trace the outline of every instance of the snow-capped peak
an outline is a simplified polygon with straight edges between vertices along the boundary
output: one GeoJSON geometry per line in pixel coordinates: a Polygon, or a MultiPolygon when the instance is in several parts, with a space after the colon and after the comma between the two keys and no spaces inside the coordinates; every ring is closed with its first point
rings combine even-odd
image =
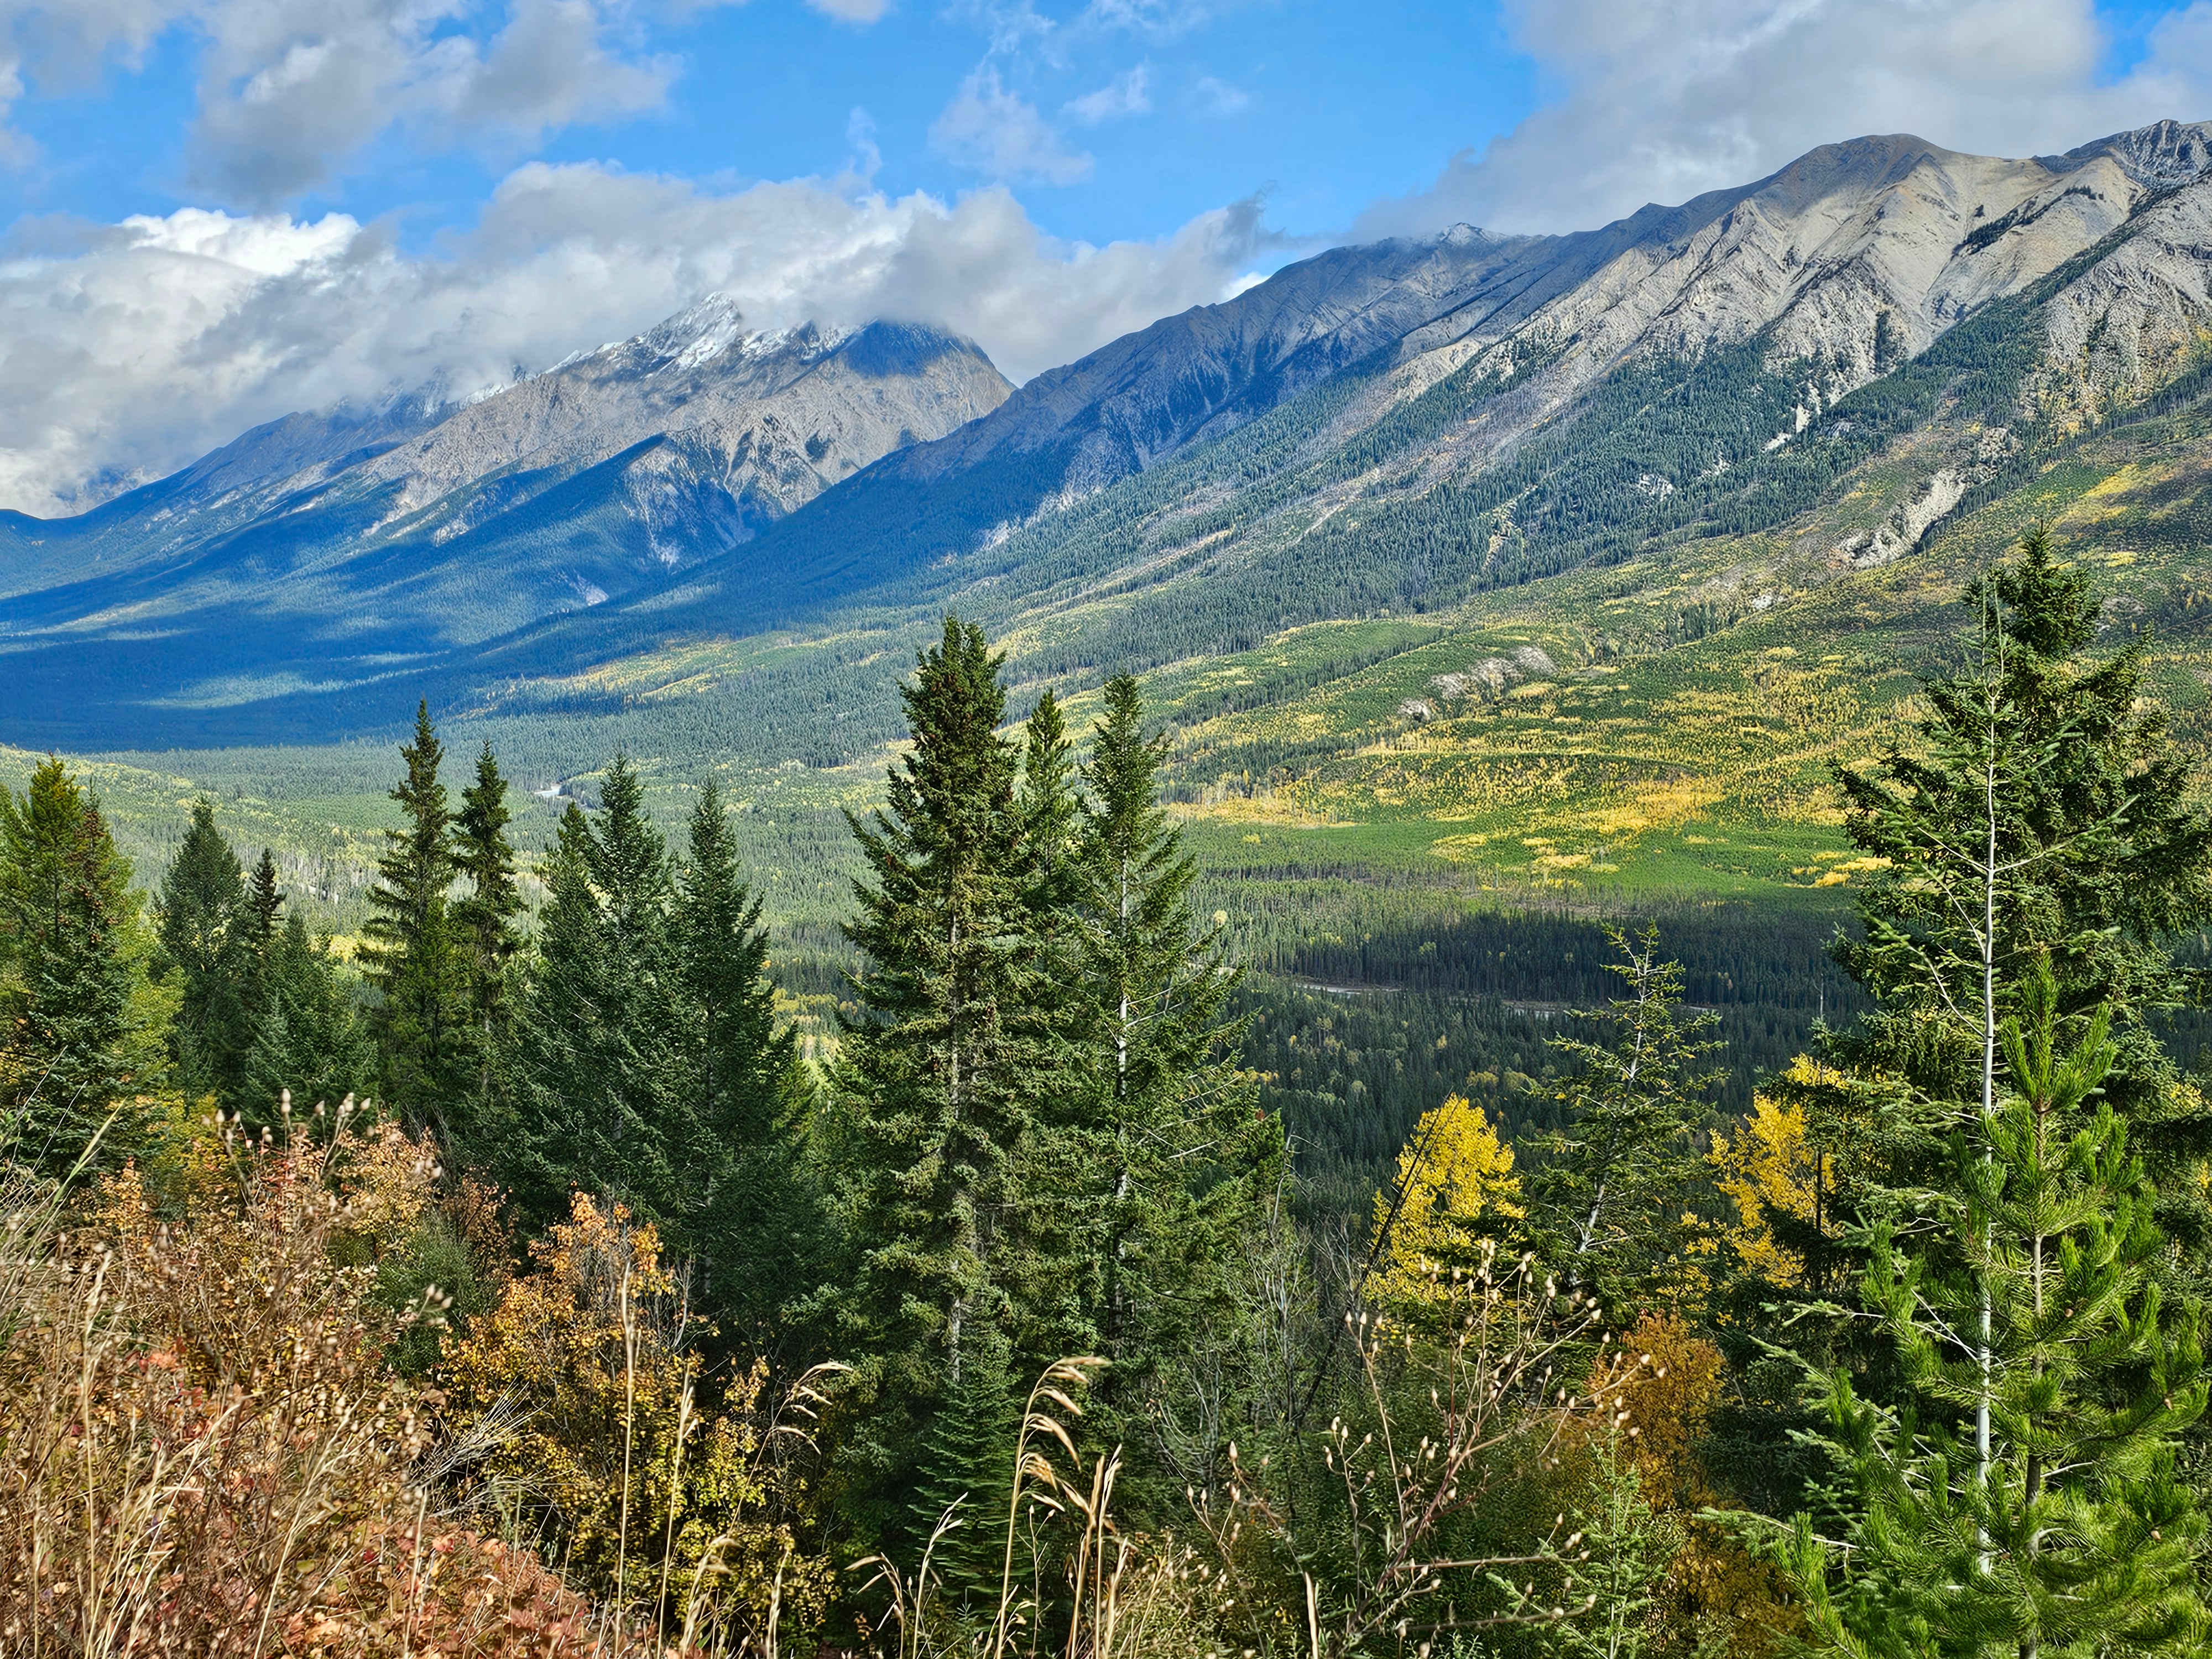
{"type": "Polygon", "coordinates": [[[849,337],[851,331],[840,328],[823,329],[809,321],[793,328],[747,331],[738,305],[726,294],[713,293],[629,343],[650,362],[649,374],[696,369],[734,349],[748,361],[790,353],[808,362],[833,351],[849,337]]]}
{"type": "Polygon", "coordinates": [[[690,369],[708,362],[747,338],[741,313],[736,302],[726,295],[714,292],[638,337],[637,343],[656,361],[655,372],[664,368],[690,369]]]}

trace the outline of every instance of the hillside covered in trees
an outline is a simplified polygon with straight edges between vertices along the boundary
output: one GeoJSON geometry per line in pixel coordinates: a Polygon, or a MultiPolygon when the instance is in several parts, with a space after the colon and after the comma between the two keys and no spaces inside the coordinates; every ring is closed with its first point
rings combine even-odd
{"type": "Polygon", "coordinates": [[[1635,930],[1553,919],[1540,989],[1505,1026],[1498,939],[1478,917],[1447,952],[1328,939],[1325,914],[1300,927],[1317,1003],[1258,986],[1172,805],[1174,744],[1128,676],[1075,717],[1048,691],[1011,720],[1004,659],[975,623],[949,617],[897,684],[908,740],[878,794],[845,821],[857,874],[833,915],[849,973],[808,1004],[777,989],[762,898],[711,778],[672,837],[620,753],[531,854],[520,797],[490,744],[451,757],[425,704],[392,769],[397,815],[347,949],[312,924],[272,854],[231,844],[221,800],[193,802],[161,868],[134,872],[92,781],[55,757],[0,797],[0,1644],[31,1653],[1117,1655],[2191,1654],[2207,1639],[2203,1297],[2212,1262],[2212,1117],[2185,1032],[2203,992],[2184,953],[2212,919],[2212,836],[2139,644],[2111,639],[2106,591],[2039,530],[1966,586],[1954,665],[1922,681],[1898,740],[1832,775],[1856,872],[1826,958],[1782,940],[1759,963],[1766,1005],[1814,1004],[1788,1032],[1705,1001],[1733,960],[1688,915],[1635,930]],[[1419,1109],[1380,1147],[1371,1097],[1383,1063],[1419,1109]],[[1362,999],[1384,975],[1429,1006],[1420,1034],[1362,999]]]}

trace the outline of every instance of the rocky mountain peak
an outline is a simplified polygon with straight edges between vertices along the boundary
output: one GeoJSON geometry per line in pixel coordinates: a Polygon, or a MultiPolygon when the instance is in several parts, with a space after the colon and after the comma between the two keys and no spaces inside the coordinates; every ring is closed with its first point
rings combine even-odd
{"type": "Polygon", "coordinates": [[[742,312],[732,297],[714,291],[624,344],[664,365],[688,368],[705,363],[747,337],[742,312]]]}
{"type": "Polygon", "coordinates": [[[748,329],[741,308],[730,295],[714,291],[644,332],[589,356],[605,359],[618,370],[653,374],[699,371],[734,354],[736,362],[749,363],[779,358],[805,365],[827,356],[852,337],[852,331],[805,322],[793,327],[766,331],[748,329]]]}
{"type": "Polygon", "coordinates": [[[2168,188],[2194,181],[2212,168],[2212,123],[2165,119],[2145,127],[2111,136],[2079,147],[2058,157],[2038,158],[2054,171],[2073,171],[2099,158],[2109,157],[2137,182],[2154,189],[2168,188]]]}

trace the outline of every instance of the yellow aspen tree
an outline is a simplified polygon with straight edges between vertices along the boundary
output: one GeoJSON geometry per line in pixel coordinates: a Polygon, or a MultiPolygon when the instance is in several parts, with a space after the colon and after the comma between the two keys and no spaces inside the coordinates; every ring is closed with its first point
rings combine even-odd
{"type": "Polygon", "coordinates": [[[1525,1213],[1511,1146],[1503,1141],[1480,1108],[1456,1093],[1423,1116],[1399,1156],[1395,1181],[1376,1194],[1368,1293],[1378,1306],[1403,1317],[1444,1299],[1440,1277],[1478,1251],[1480,1239],[1501,1221],[1519,1220],[1525,1213]]]}
{"type": "MultiPolygon", "coordinates": [[[[1816,1218],[1818,1162],[1802,1103],[1780,1103],[1765,1093],[1754,1096],[1753,1111],[1734,1138],[1715,1133],[1708,1158],[1716,1187],[1731,1203],[1737,1219],[1723,1229],[1723,1241],[1745,1271],[1779,1286],[1796,1286],[1804,1282],[1805,1267],[1802,1255],[1777,1238],[1769,1214],[1775,1211],[1808,1223],[1816,1218]]],[[[1789,1073],[1792,1081],[1813,1081],[1814,1063],[1801,1056],[1789,1073]]]]}

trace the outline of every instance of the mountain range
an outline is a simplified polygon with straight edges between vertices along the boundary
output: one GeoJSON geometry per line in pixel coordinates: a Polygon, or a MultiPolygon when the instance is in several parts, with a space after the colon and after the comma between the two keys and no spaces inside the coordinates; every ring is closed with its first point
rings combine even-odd
{"type": "Polygon", "coordinates": [[[127,646],[104,693],[169,692],[186,706],[246,707],[309,682],[350,684],[560,613],[665,586],[684,571],[733,548],[888,453],[947,433],[997,407],[1012,388],[971,343],[925,326],[879,321],[858,330],[749,331],[727,298],[712,295],[642,335],[581,354],[494,393],[453,406],[409,398],[374,410],[294,415],[254,429],[175,475],[67,520],[0,514],[0,631],[22,673],[57,650],[80,667],[109,644],[127,646]]]}
{"type": "MultiPolygon", "coordinates": [[[[1200,669],[1318,628],[1343,639],[1273,690],[1215,689],[1184,711],[1189,722],[1316,685],[1462,627],[1494,596],[1556,594],[1581,643],[1508,642],[1395,688],[1384,726],[1430,728],[1518,684],[1668,647],[1897,562],[2130,417],[2187,402],[2212,323],[2212,126],[2166,122],[2037,159],[1966,156],[1905,135],[1826,145],[1765,179],[1569,236],[1498,236],[1475,228],[1324,252],[1226,301],[1164,319],[1012,389],[971,343],[912,322],[755,333],[722,298],[473,402],[292,416],[76,519],[0,515],[0,740],[88,749],[319,740],[387,729],[416,694],[508,732],[548,775],[580,767],[583,724],[647,754],[838,767],[877,755],[899,720],[885,657],[907,657],[945,608],[979,617],[1007,642],[1018,679],[1079,687],[1124,667],[1189,685],[1200,669]],[[1715,569],[1594,611],[1595,573],[1644,569],[1655,559],[1715,569]]],[[[1345,738],[1261,750],[1291,769],[1345,738]]]]}

